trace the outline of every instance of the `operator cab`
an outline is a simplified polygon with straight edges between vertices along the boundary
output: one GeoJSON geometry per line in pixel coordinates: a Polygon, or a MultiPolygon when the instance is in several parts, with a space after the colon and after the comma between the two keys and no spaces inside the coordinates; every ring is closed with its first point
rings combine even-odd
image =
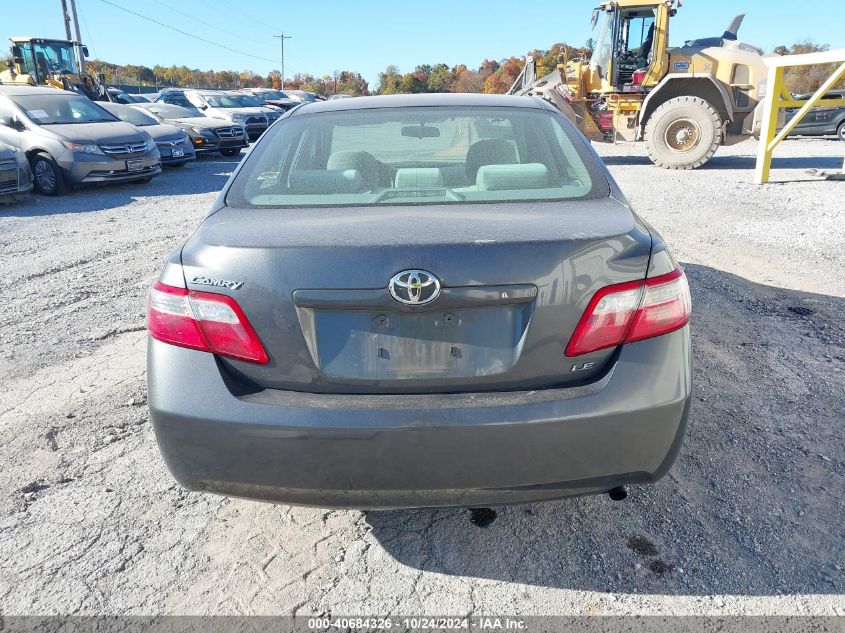
{"type": "MultiPolygon", "coordinates": [[[[602,90],[613,92],[639,91],[649,69],[660,55],[655,42],[658,32],[659,11],[665,10],[665,5],[657,3],[634,6],[620,6],[616,3],[608,3],[594,10],[593,17],[594,26],[603,14],[602,22],[598,37],[590,63],[591,68],[601,80],[602,90]]],[[[665,50],[665,40],[659,48],[665,50]]],[[[674,9],[670,9],[670,15],[674,15],[674,9]]]]}
{"type": "Polygon", "coordinates": [[[615,32],[614,76],[612,82],[616,86],[620,88],[627,84],[632,84],[635,71],[640,70],[646,71],[651,62],[654,36],[656,13],[655,9],[623,9],[618,12],[619,17],[615,32]]]}
{"type": "Polygon", "coordinates": [[[48,76],[65,74],[78,75],[79,71],[76,58],[75,43],[61,40],[32,39],[13,41],[12,52],[14,61],[19,64],[22,74],[28,74],[35,78],[38,84],[43,83],[48,76]]]}

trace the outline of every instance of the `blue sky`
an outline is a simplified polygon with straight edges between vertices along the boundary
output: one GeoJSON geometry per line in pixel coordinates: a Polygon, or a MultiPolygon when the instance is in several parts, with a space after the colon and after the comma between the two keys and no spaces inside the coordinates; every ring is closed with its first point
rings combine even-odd
{"type": "MultiPolygon", "coordinates": [[[[360,71],[374,87],[378,74],[387,64],[396,64],[404,73],[421,63],[477,66],[484,57],[499,59],[563,41],[579,46],[590,36],[589,15],[599,0],[486,0],[482,2],[455,0],[310,0],[107,0],[116,4],[182,30],[254,56],[250,57],[217,48],[124,12],[100,0],[77,0],[84,40],[94,57],[117,63],[180,65],[204,69],[251,69],[263,75],[279,66],[279,40],[272,36],[283,31],[294,38],[286,41],[286,76],[298,71],[321,75],[344,69],[360,71]]],[[[769,51],[774,45],[808,39],[837,48],[845,47],[845,1],[835,0],[686,0],[671,25],[670,40],[673,45],[690,38],[720,35],[735,13],[747,13],[739,37],[769,51]]],[[[64,37],[60,0],[11,0],[3,12],[3,37],[13,35],[64,37]]]]}

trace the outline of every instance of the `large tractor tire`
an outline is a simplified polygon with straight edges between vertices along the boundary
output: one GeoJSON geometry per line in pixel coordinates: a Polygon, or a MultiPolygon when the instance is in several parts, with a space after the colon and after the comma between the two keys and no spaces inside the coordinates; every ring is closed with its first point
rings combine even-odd
{"type": "Polygon", "coordinates": [[[717,111],[705,100],[698,97],[686,96],[672,99],[659,106],[649,118],[645,128],[644,137],[649,157],[655,165],[668,169],[686,170],[696,168],[704,164],[713,156],[721,142],[722,121],[717,111]]]}

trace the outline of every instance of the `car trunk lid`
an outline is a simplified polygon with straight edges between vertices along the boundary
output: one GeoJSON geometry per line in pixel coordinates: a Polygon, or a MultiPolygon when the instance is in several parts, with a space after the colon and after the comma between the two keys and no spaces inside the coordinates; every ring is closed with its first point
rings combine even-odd
{"type": "Polygon", "coordinates": [[[261,387],[335,393],[407,393],[525,389],[583,383],[604,371],[614,349],[601,350],[572,360],[563,351],[590,297],[601,286],[645,278],[652,238],[626,206],[611,198],[584,201],[403,207],[280,209],[222,209],[209,216],[183,249],[182,262],[189,289],[220,292],[237,299],[271,357],[268,365],[221,359],[228,369],[261,387]],[[389,281],[404,270],[431,274],[441,285],[440,295],[428,303],[402,303],[390,292],[389,281]],[[240,283],[209,288],[215,281],[231,281],[240,283]]]}

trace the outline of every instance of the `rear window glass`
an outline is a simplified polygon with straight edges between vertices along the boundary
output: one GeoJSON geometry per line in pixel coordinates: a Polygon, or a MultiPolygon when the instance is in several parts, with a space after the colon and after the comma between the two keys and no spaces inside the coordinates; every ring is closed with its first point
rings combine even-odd
{"type": "Polygon", "coordinates": [[[244,106],[242,102],[244,98],[238,95],[211,95],[207,94],[202,96],[211,107],[220,108],[236,108],[244,106]]]}
{"type": "Polygon", "coordinates": [[[439,106],[350,110],[290,116],[273,126],[248,157],[228,192],[227,203],[233,206],[262,207],[357,206],[385,204],[440,204],[577,199],[608,196],[608,183],[581,138],[561,116],[545,110],[513,107],[443,107],[439,106]]]}
{"type": "Polygon", "coordinates": [[[157,125],[158,121],[148,113],[142,112],[135,108],[127,105],[118,105],[106,104],[103,107],[123,121],[124,121],[136,126],[146,126],[157,125]]]}

